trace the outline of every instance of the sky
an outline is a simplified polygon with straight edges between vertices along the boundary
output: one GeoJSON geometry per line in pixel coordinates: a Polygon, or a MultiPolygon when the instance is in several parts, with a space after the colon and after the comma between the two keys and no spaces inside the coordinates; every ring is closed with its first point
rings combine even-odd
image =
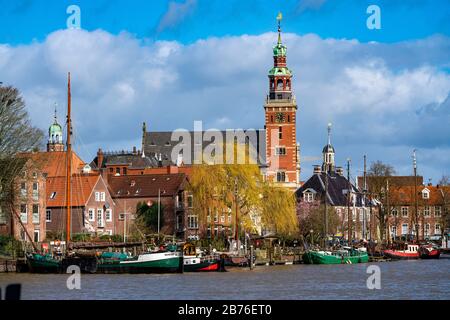
{"type": "Polygon", "coordinates": [[[72,97],[75,150],[87,163],[95,156],[98,148],[105,150],[131,150],[133,146],[141,147],[142,121],[147,123],[148,130],[167,131],[183,128],[193,131],[193,121],[202,120],[204,128],[262,128],[264,119],[263,102],[268,90],[267,74],[272,65],[272,47],[276,43],[277,13],[283,12],[282,38],[288,49],[287,65],[294,73],[293,86],[299,107],[297,119],[297,136],[301,150],[302,181],[311,176],[313,164],[320,164],[322,147],[327,143],[327,123],[332,122],[332,143],[336,150],[336,164],[344,166],[348,157],[352,162],[352,175],[362,175],[363,155],[367,155],[368,164],[378,159],[393,166],[400,175],[412,174],[412,150],[417,149],[418,171],[427,182],[437,183],[442,175],[450,175],[450,0],[199,0],[146,1],[98,0],[73,1],[59,0],[0,0],[0,82],[20,88],[33,124],[46,131],[53,120],[54,104],[58,104],[59,120],[63,123],[66,105],[67,71],[72,74],[72,97]],[[366,22],[373,12],[366,13],[369,5],[377,5],[380,10],[381,29],[369,29],[366,22]],[[80,7],[80,29],[68,29],[67,19],[72,15],[66,11],[71,4],[80,7]]]}

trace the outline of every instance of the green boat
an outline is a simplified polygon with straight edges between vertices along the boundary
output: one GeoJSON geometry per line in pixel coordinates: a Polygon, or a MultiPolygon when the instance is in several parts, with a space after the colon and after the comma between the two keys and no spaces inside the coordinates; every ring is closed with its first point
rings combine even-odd
{"type": "Polygon", "coordinates": [[[345,264],[366,263],[369,261],[369,257],[366,251],[351,249],[340,249],[342,250],[330,251],[308,251],[303,254],[303,262],[306,264],[345,264]]]}
{"type": "Polygon", "coordinates": [[[62,269],[62,260],[54,258],[51,254],[45,254],[33,253],[27,255],[27,263],[30,272],[35,273],[60,273],[62,269]]]}
{"type": "Polygon", "coordinates": [[[181,252],[163,251],[165,252],[144,253],[137,256],[128,258],[123,256],[119,257],[101,257],[98,262],[97,267],[97,272],[100,273],[174,273],[183,271],[183,256],[181,252]]]}

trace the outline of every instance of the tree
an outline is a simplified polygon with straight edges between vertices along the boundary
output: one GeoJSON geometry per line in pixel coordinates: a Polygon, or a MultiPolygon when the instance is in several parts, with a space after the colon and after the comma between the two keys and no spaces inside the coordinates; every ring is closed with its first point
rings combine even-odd
{"type": "Polygon", "coordinates": [[[396,172],[393,166],[386,164],[385,164],[379,160],[376,161],[371,163],[368,173],[369,176],[392,176],[396,174],[396,172]]]}
{"type": "MultiPolygon", "coordinates": [[[[261,226],[286,235],[297,231],[294,196],[290,191],[275,187],[267,182],[263,181],[261,173],[257,164],[239,164],[235,162],[230,164],[202,164],[194,166],[190,179],[190,187],[194,197],[194,210],[199,216],[199,223],[205,227],[208,223],[208,215],[210,224],[214,223],[214,215],[231,214],[235,223],[236,207],[237,203],[239,228],[241,232],[243,227],[247,231],[255,231],[255,220],[261,220],[261,226]]],[[[235,145],[235,156],[240,152],[248,152],[247,146],[235,145]]]]}
{"type": "MultiPolygon", "coordinates": [[[[136,212],[140,223],[151,233],[156,233],[158,230],[158,204],[154,203],[150,206],[144,202],[138,203],[136,212]]],[[[164,213],[163,215],[164,209],[161,204],[160,211],[159,223],[160,229],[164,224],[164,213]]]]}
{"type": "MultiPolygon", "coordinates": [[[[298,218],[300,229],[300,235],[305,239],[311,239],[311,235],[315,240],[315,242],[323,238],[325,228],[324,219],[325,206],[318,201],[310,203],[306,202],[297,202],[297,208],[298,218]]],[[[328,234],[332,235],[337,233],[339,226],[344,227],[344,225],[340,220],[338,215],[332,206],[328,206],[327,212],[328,222],[328,234]]]]}
{"type": "Polygon", "coordinates": [[[439,179],[438,185],[443,186],[450,186],[450,176],[448,175],[443,175],[440,180],[439,179]]]}
{"type": "Polygon", "coordinates": [[[25,104],[17,88],[0,86],[0,206],[3,212],[10,212],[14,207],[14,203],[17,192],[15,184],[16,179],[23,171],[26,160],[17,156],[18,153],[36,150],[42,145],[43,137],[43,132],[39,129],[32,126],[27,112],[25,108],[25,104]]]}

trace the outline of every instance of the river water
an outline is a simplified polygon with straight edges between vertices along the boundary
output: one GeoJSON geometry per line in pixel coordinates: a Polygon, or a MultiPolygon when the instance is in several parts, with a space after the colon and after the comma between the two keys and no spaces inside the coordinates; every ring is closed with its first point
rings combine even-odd
{"type": "Polygon", "coordinates": [[[129,299],[133,300],[140,299],[151,300],[158,299],[222,299],[226,300],[233,299],[400,299],[450,299],[450,256],[444,255],[438,260],[418,260],[348,265],[297,265],[275,266],[259,266],[252,270],[240,268],[234,268],[224,273],[203,273],[126,275],[81,274],[81,289],[68,290],[66,283],[69,275],[10,274],[0,274],[0,285],[3,289],[7,284],[22,283],[22,299],[32,300],[39,299],[55,300],[64,299],[129,299]],[[381,276],[381,289],[368,289],[366,284],[369,276],[366,269],[371,265],[380,266],[381,276]]]}

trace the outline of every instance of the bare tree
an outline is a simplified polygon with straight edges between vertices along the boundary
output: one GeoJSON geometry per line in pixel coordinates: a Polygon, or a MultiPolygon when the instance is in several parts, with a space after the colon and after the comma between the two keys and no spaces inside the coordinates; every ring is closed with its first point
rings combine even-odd
{"type": "Polygon", "coordinates": [[[439,179],[438,185],[443,186],[450,186],[450,176],[448,175],[443,175],[440,180],[439,179]]]}
{"type": "Polygon", "coordinates": [[[0,86],[0,206],[3,211],[7,211],[14,210],[14,200],[17,192],[15,184],[16,179],[22,172],[26,160],[16,155],[21,152],[26,152],[38,149],[41,145],[43,140],[43,132],[39,129],[32,126],[22,98],[18,89],[9,86],[7,87],[0,86]]]}
{"type": "Polygon", "coordinates": [[[379,160],[376,161],[371,163],[368,173],[369,176],[381,176],[385,177],[388,176],[392,176],[396,174],[396,171],[393,166],[386,164],[385,164],[379,160]]]}

